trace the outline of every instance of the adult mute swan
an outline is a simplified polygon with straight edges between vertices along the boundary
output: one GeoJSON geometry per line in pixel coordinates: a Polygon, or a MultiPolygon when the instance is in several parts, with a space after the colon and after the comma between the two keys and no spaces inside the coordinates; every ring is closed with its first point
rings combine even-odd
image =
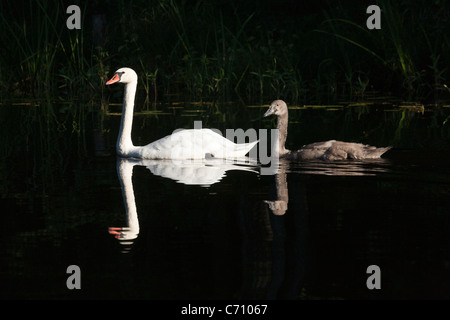
{"type": "Polygon", "coordinates": [[[322,160],[335,160],[358,159],[376,159],[393,147],[385,147],[379,148],[358,143],[352,143],[333,140],[305,145],[300,149],[296,151],[290,151],[285,148],[285,143],[287,135],[288,119],[288,108],[285,102],[281,100],[276,100],[271,103],[269,108],[264,115],[264,117],[275,115],[278,117],[277,122],[277,129],[279,130],[278,151],[279,157],[294,161],[311,160],[315,159],[322,160]]]}
{"type": "Polygon", "coordinates": [[[117,154],[122,157],[131,157],[141,159],[204,159],[207,155],[217,158],[243,158],[259,141],[255,141],[250,143],[236,144],[210,129],[198,129],[180,130],[147,145],[143,146],[134,146],[131,137],[134,103],[138,78],[136,72],[130,68],[119,68],[106,84],[121,83],[125,84],[121,124],[116,146],[117,154]]]}

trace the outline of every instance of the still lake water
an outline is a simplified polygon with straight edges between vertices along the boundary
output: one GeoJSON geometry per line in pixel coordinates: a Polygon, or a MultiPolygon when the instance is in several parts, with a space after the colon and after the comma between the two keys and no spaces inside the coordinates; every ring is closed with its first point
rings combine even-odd
{"type": "MultiPolygon", "coordinates": [[[[261,175],[261,167],[226,164],[192,165],[185,169],[163,161],[142,162],[115,158],[114,147],[120,117],[114,113],[101,116],[90,106],[0,106],[2,143],[0,175],[1,189],[0,298],[65,299],[134,299],[450,299],[450,121],[444,123],[450,113],[450,108],[422,112],[416,108],[399,108],[367,106],[320,108],[294,108],[290,110],[290,123],[287,147],[293,149],[306,143],[334,138],[395,147],[381,160],[372,161],[281,163],[277,175],[261,175]],[[81,271],[81,290],[69,290],[66,285],[68,265],[78,265],[81,271]],[[365,284],[368,278],[367,267],[378,265],[381,272],[381,290],[369,290],[365,284]]],[[[146,144],[181,127],[192,128],[194,120],[203,120],[204,127],[227,128],[273,128],[274,120],[261,118],[266,108],[234,107],[227,113],[195,107],[165,108],[163,112],[136,115],[133,130],[134,144],[146,144]]]]}

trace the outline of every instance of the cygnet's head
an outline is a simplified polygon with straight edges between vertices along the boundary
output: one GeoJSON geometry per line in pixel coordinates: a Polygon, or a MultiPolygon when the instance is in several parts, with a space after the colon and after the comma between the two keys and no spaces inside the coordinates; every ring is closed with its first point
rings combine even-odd
{"type": "Polygon", "coordinates": [[[272,102],[269,108],[264,115],[264,117],[266,117],[272,115],[280,116],[285,114],[289,111],[288,110],[286,103],[282,100],[276,100],[272,102]]]}
{"type": "Polygon", "coordinates": [[[109,85],[117,82],[126,84],[128,83],[137,82],[138,77],[136,73],[133,69],[125,67],[117,70],[114,74],[112,78],[107,82],[106,81],[106,85],[109,85]]]}
{"type": "Polygon", "coordinates": [[[288,206],[287,202],[282,200],[278,200],[272,201],[264,200],[265,203],[269,205],[269,209],[271,210],[273,214],[279,216],[284,215],[288,208],[288,206]]]}

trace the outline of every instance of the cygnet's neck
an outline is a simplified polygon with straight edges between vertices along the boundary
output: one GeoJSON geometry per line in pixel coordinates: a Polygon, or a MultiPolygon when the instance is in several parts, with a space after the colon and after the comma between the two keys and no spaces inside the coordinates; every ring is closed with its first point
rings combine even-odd
{"type": "Polygon", "coordinates": [[[288,121],[288,114],[287,112],[283,114],[278,116],[277,124],[278,134],[279,134],[278,141],[279,145],[278,143],[279,156],[283,156],[291,151],[285,148],[285,142],[287,137],[288,121]]]}
{"type": "Polygon", "coordinates": [[[117,141],[116,148],[118,154],[124,156],[134,148],[131,137],[133,119],[134,103],[137,85],[136,81],[129,83],[125,84],[124,92],[124,96],[121,121],[120,129],[117,141]]]}

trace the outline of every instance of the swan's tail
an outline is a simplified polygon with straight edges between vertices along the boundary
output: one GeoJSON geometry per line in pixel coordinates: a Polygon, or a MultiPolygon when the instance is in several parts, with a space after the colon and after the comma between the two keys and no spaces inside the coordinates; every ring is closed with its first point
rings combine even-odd
{"type": "Polygon", "coordinates": [[[392,148],[392,146],[387,146],[389,147],[383,147],[377,148],[371,147],[373,148],[367,148],[363,151],[365,151],[365,158],[368,159],[375,159],[379,158],[386,152],[392,148]]]}
{"type": "Polygon", "coordinates": [[[260,141],[258,140],[248,143],[236,144],[231,152],[226,155],[228,156],[235,157],[240,158],[238,157],[243,157],[249,153],[252,148],[260,141]]]}

